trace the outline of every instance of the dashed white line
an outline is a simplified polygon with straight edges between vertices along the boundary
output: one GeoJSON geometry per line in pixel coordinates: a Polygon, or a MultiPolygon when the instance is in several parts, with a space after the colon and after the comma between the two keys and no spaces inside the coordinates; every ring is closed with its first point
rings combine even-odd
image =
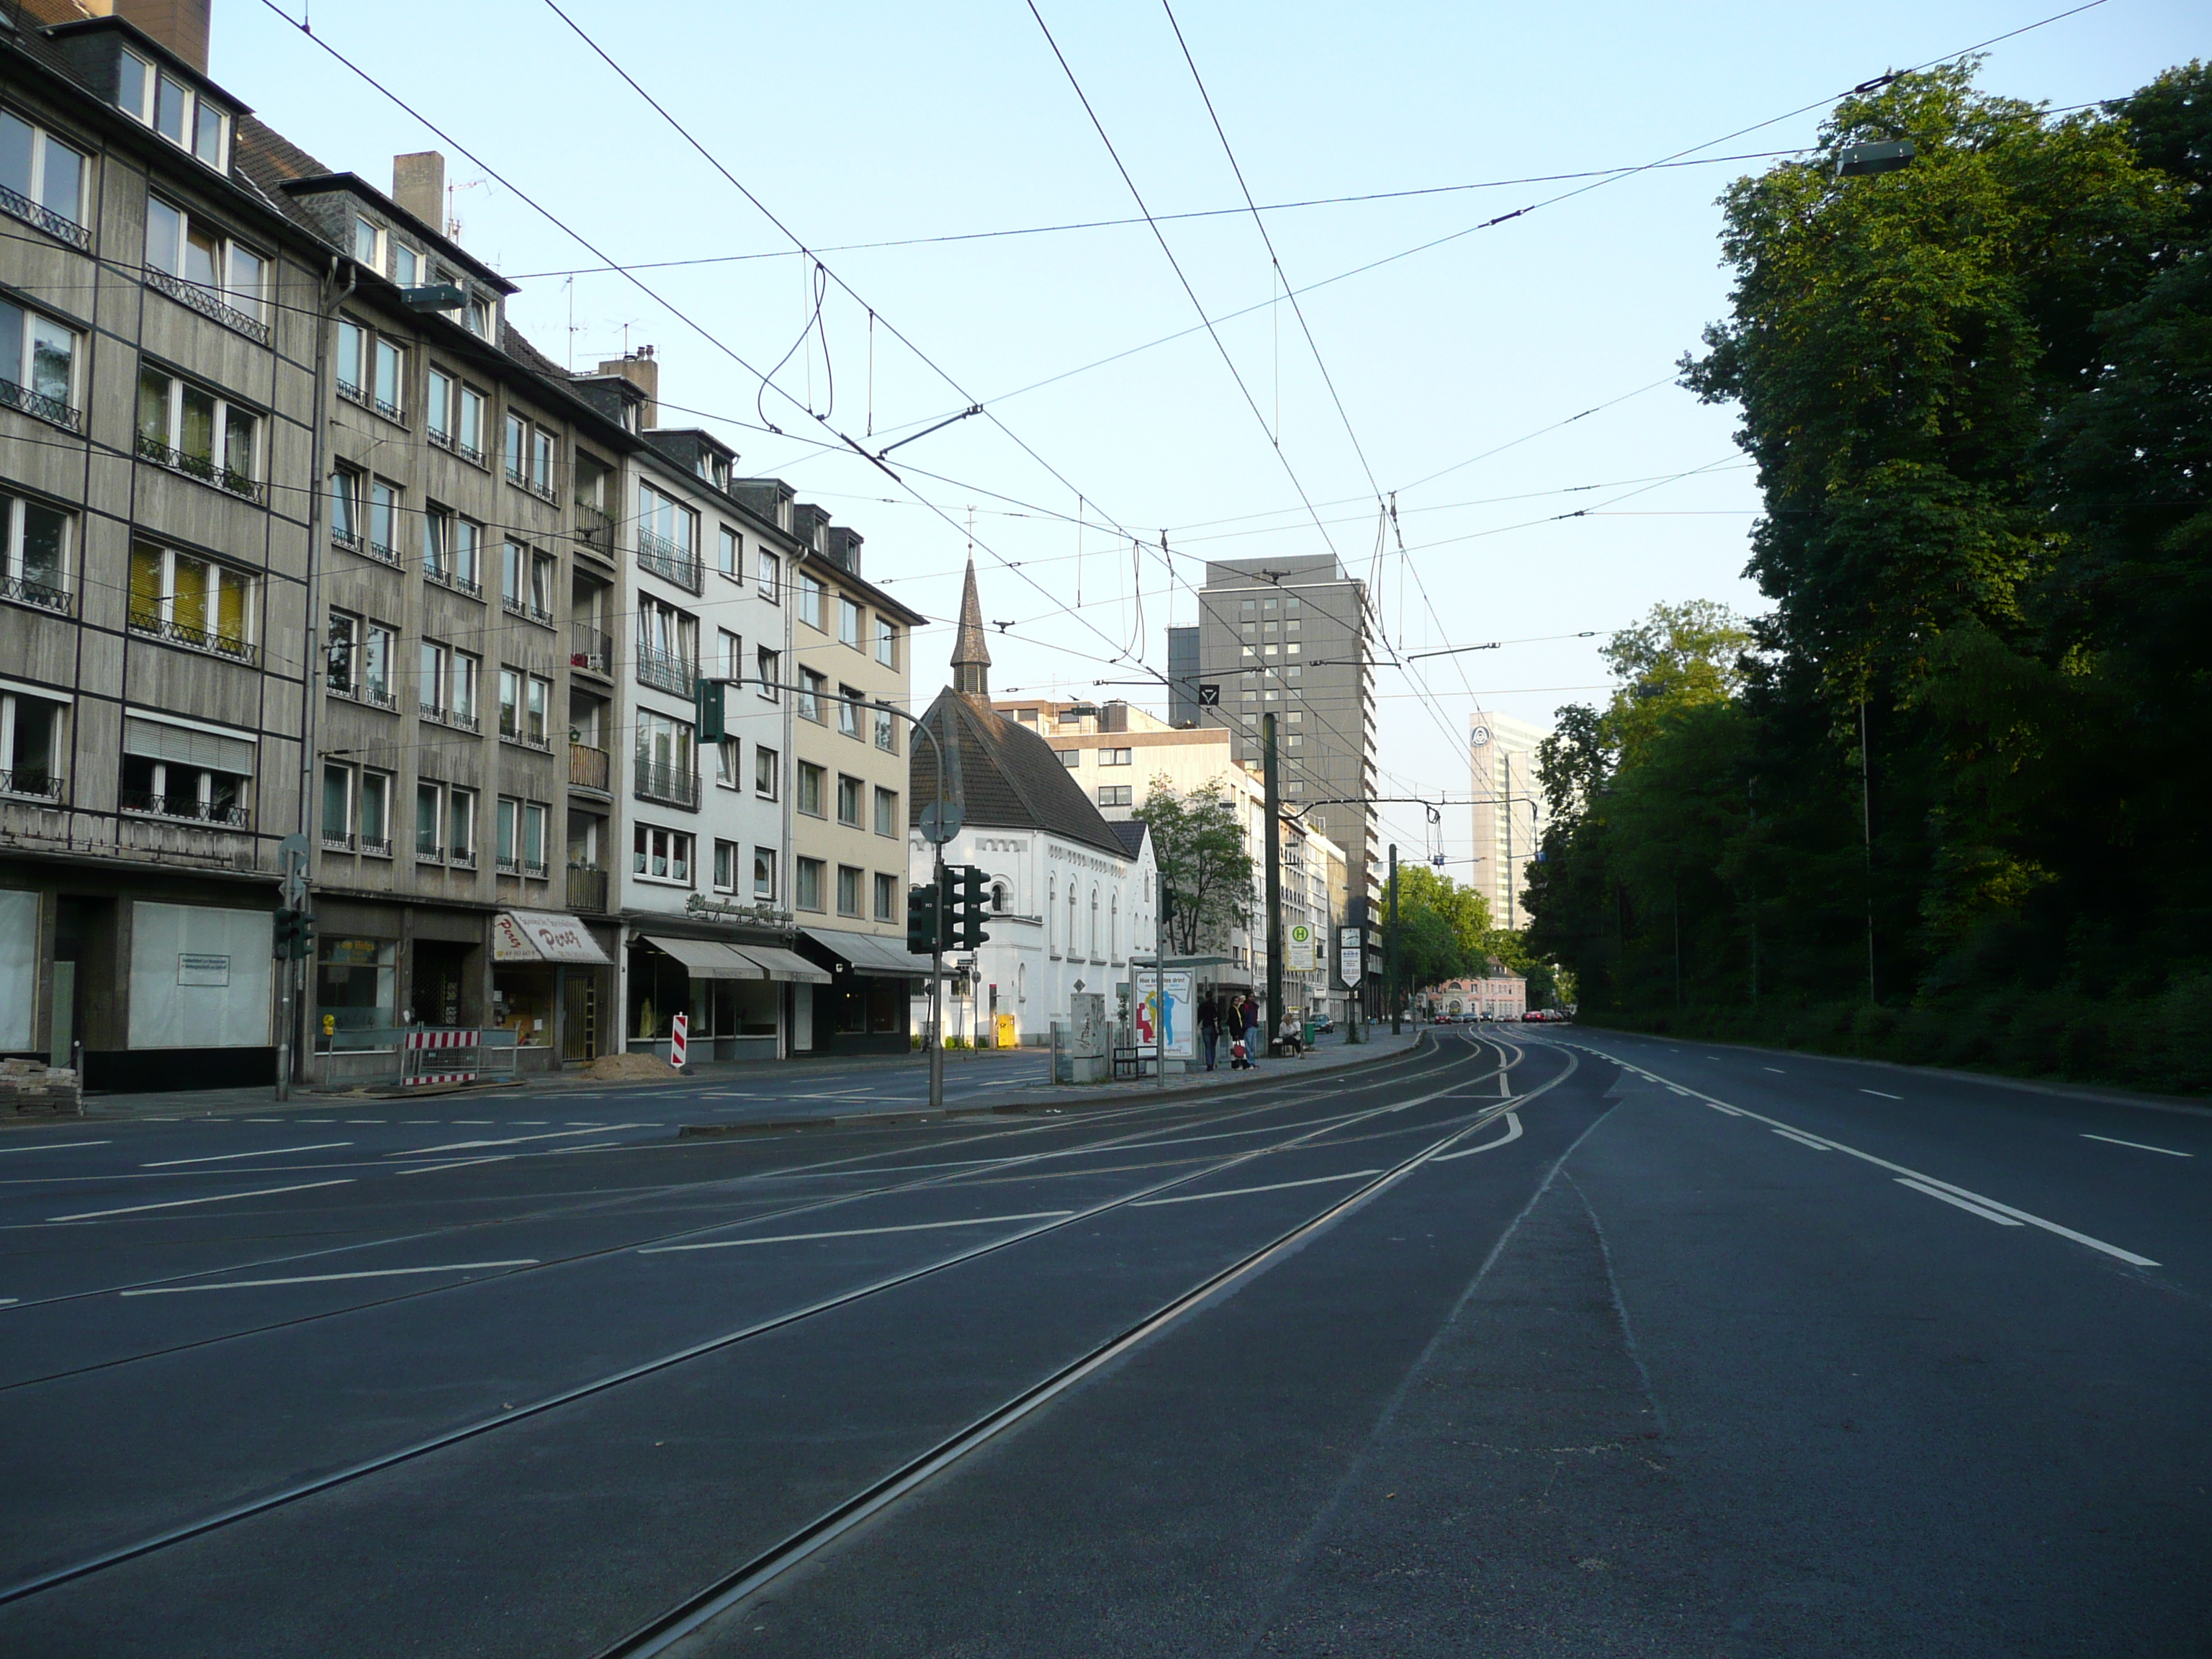
{"type": "Polygon", "coordinates": [[[1892,1100],[1900,1101],[1905,1097],[1869,1088],[1863,1088],[1858,1091],[1863,1094],[1892,1100]]]}
{"type": "Polygon", "coordinates": [[[1336,1175],[1220,1191],[1179,1195],[1134,1201],[1129,1207],[1148,1207],[1269,1192],[1356,1179],[1382,1173],[1378,1170],[1370,1169],[1336,1175]]]}
{"type": "Polygon", "coordinates": [[[502,1154],[475,1158],[447,1160],[400,1170],[397,1173],[405,1176],[501,1161],[508,1161],[517,1155],[502,1154]]]}
{"type": "Polygon", "coordinates": [[[1777,1068],[1765,1066],[1764,1070],[1777,1074],[1787,1074],[1782,1068],[1777,1068]]]}
{"type": "Polygon", "coordinates": [[[541,1134],[496,1139],[483,1138],[426,1148],[386,1153],[387,1158],[399,1159],[420,1158],[443,1152],[479,1150],[487,1147],[550,1139],[569,1138],[578,1134],[651,1126],[635,1123],[609,1125],[594,1125],[588,1128],[548,1132],[541,1134]]]}
{"type": "Polygon", "coordinates": [[[2183,1158],[2193,1158],[2195,1154],[2084,1132],[2081,1137],[2091,1139],[2183,1158]]]}
{"type": "Polygon", "coordinates": [[[110,1140],[102,1139],[69,1143],[49,1143],[0,1148],[0,1152],[29,1152],[94,1146],[111,1144],[110,1140]]]}
{"type": "Polygon", "coordinates": [[[1824,1152],[1832,1149],[1829,1143],[1791,1129],[1782,1127],[1773,1127],[1771,1133],[1824,1152]]]}
{"type": "Polygon", "coordinates": [[[342,1148],[355,1144],[349,1142],[320,1143],[302,1146],[277,1148],[255,1152],[215,1155],[150,1162],[141,1164],[143,1169],[157,1169],[217,1161],[231,1161],[342,1148]]]}
{"type": "Polygon", "coordinates": [[[640,1248],[638,1254],[677,1253],[823,1239],[880,1235],[1061,1218],[1075,1212],[1067,1209],[896,1225],[714,1241],[678,1245],[640,1248]]]}
{"type": "Polygon", "coordinates": [[[125,1297],[260,1287],[515,1267],[538,1264],[538,1258],[460,1263],[199,1284],[161,1286],[120,1291],[118,1295],[125,1297]]]}
{"type": "Polygon", "coordinates": [[[1747,1115],[1735,1108],[1708,1099],[1704,1103],[1711,1109],[1733,1117],[1743,1117],[1747,1115]]]}
{"type": "Polygon", "coordinates": [[[351,1184],[352,1177],[308,1183],[299,1183],[273,1188],[212,1195],[200,1198],[174,1200],[52,1217],[46,1218],[51,1222],[66,1222],[156,1210],[247,1199],[326,1187],[339,1184],[351,1184]]]}
{"type": "Polygon", "coordinates": [[[2001,1213],[1994,1209],[1940,1188],[1925,1182],[1908,1177],[1897,1177],[1898,1183],[1998,1224],[2017,1227],[2022,1224],[2013,1217],[2001,1213]]]}

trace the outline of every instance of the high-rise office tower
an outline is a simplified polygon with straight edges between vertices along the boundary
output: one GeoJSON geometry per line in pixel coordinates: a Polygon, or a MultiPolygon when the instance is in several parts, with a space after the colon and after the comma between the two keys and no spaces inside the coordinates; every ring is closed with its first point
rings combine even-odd
{"type": "Polygon", "coordinates": [[[1536,855],[1548,814],[1535,768],[1535,750],[1549,730],[1503,714],[1478,710],[1469,716],[1468,733],[1474,857],[1471,883],[1487,900],[1495,927],[1522,927],[1528,924],[1526,866],[1536,855]]]}
{"type": "Polygon", "coordinates": [[[1232,730],[1234,758],[1256,770],[1261,761],[1261,715],[1277,714],[1282,794],[1286,810],[1304,809],[1303,822],[1343,848],[1356,867],[1351,884],[1354,894],[1380,890],[1382,854],[1372,798],[1376,795],[1376,719],[1366,586],[1346,574],[1332,555],[1210,562],[1199,598],[1200,720],[1232,730]]]}

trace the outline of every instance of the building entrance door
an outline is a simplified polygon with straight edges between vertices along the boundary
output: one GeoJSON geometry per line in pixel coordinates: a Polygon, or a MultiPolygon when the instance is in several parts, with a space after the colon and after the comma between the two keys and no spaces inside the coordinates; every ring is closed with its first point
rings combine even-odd
{"type": "Polygon", "coordinates": [[[590,1061],[599,1057],[599,989],[596,974],[570,972],[565,979],[562,1059],[565,1061],[590,1061]]]}

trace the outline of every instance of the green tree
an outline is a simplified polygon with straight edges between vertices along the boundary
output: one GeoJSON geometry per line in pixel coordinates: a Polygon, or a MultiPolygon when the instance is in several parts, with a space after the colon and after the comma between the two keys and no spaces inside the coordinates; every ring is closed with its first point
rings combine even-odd
{"type": "Polygon", "coordinates": [[[1746,675],[1745,654],[1754,642],[1747,626],[1731,609],[1717,602],[1694,599],[1678,605],[1656,605],[1644,623],[1615,633],[1600,652],[1620,684],[1604,720],[1608,749],[1630,763],[1641,759],[1667,719],[1686,709],[1728,701],[1741,689],[1746,675]]]}
{"type": "Polygon", "coordinates": [[[1160,878],[1174,899],[1168,933],[1170,951],[1185,956],[1225,948],[1231,928],[1250,926],[1257,865],[1226,787],[1218,781],[1187,793],[1178,792],[1164,774],[1152,779],[1146,801],[1133,815],[1149,826],[1160,878]]]}

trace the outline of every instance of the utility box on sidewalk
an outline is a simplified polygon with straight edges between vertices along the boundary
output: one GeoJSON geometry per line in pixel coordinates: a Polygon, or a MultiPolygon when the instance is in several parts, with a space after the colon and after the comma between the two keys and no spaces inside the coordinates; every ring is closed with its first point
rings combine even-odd
{"type": "Polygon", "coordinates": [[[1103,994],[1079,992],[1072,996],[1067,1048],[1070,1081],[1079,1085],[1102,1082],[1108,1075],[1110,1056],[1111,1031],[1107,1021],[1103,994]]]}

